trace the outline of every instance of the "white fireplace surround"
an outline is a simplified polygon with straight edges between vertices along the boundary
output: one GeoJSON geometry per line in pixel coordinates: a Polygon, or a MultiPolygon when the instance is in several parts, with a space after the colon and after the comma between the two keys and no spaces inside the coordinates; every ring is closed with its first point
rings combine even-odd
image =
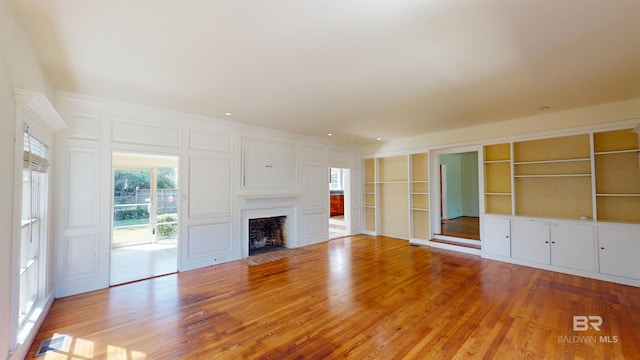
{"type": "Polygon", "coordinates": [[[249,256],[249,219],[283,216],[287,216],[286,225],[286,230],[287,238],[286,247],[291,248],[297,247],[296,210],[297,195],[282,195],[278,196],[274,195],[269,197],[261,196],[243,196],[241,215],[241,256],[244,258],[249,256]]]}

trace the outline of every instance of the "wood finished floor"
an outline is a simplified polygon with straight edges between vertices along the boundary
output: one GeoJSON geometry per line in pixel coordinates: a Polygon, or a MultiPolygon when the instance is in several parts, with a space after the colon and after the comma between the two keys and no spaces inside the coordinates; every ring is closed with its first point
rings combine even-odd
{"type": "Polygon", "coordinates": [[[480,236],[479,217],[474,217],[465,216],[447,220],[441,222],[441,235],[461,238],[475,240],[480,240],[480,236]]]}
{"type": "Polygon", "coordinates": [[[482,259],[476,256],[432,248],[411,246],[404,240],[358,235],[306,247],[307,252],[299,256],[257,266],[249,266],[241,260],[56,300],[29,353],[31,359],[38,344],[55,333],[71,335],[72,340],[66,352],[52,353],[38,359],[212,359],[312,359],[331,358],[414,359],[489,358],[509,359],[532,358],[640,359],[640,288],[615,284],[482,259]],[[572,324],[573,315],[600,315],[603,319],[600,331],[573,332],[572,324]]]}

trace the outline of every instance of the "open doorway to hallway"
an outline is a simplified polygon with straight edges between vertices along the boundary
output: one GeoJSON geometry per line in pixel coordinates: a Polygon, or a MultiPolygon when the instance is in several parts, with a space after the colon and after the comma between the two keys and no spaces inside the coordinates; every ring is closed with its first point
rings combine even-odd
{"type": "Polygon", "coordinates": [[[330,207],[329,230],[329,238],[332,239],[348,235],[347,220],[350,215],[349,207],[350,199],[349,187],[350,181],[350,173],[349,169],[341,168],[329,168],[329,201],[330,207]]]}
{"type": "Polygon", "coordinates": [[[451,240],[447,238],[469,240],[480,243],[479,217],[479,208],[478,151],[465,152],[441,154],[439,158],[440,180],[440,221],[439,232],[436,232],[436,239],[451,240]]]}
{"type": "Polygon", "coordinates": [[[134,154],[113,154],[112,161],[113,185],[110,278],[110,284],[114,285],[177,272],[178,218],[178,157],[153,156],[134,154]]]}

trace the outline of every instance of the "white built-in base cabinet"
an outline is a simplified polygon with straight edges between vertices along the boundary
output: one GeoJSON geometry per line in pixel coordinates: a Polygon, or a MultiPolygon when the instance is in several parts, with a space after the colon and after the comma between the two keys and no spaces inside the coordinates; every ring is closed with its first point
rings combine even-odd
{"type": "Polygon", "coordinates": [[[600,273],[634,279],[640,279],[640,226],[628,225],[598,225],[599,254],[599,267],[600,273]]]}
{"type": "Polygon", "coordinates": [[[605,223],[590,221],[582,221],[530,218],[514,216],[482,215],[482,256],[487,258],[577,275],[632,285],[640,286],[640,225],[605,223]]]}
{"type": "Polygon", "coordinates": [[[483,232],[482,243],[482,248],[483,252],[494,255],[505,257],[510,257],[511,255],[510,225],[511,221],[509,219],[490,217],[485,217],[482,232],[483,232]]]}

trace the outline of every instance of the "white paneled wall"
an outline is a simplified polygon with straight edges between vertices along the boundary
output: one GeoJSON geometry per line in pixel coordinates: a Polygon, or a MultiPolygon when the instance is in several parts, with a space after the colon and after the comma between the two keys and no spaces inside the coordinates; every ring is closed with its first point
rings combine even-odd
{"type": "Polygon", "coordinates": [[[203,218],[221,216],[230,216],[232,208],[231,204],[232,198],[232,192],[230,191],[232,183],[232,168],[233,164],[232,159],[226,158],[205,158],[192,155],[189,159],[189,169],[188,173],[189,183],[189,199],[188,204],[189,214],[189,218],[203,218]]]}
{"type": "Polygon", "coordinates": [[[296,160],[295,143],[283,142],[282,140],[270,139],[260,139],[249,137],[244,137],[242,141],[242,152],[243,174],[242,185],[244,190],[251,191],[271,191],[294,192],[296,187],[296,160]]]}
{"type": "MultiPolygon", "coordinates": [[[[113,153],[133,153],[179,157],[179,270],[183,271],[242,258],[248,251],[242,237],[245,232],[242,218],[253,212],[288,211],[292,223],[288,224],[290,246],[300,246],[328,240],[328,166],[349,168],[356,177],[359,173],[358,149],[350,144],[303,136],[236,124],[226,121],[59,92],[57,108],[69,125],[68,129],[58,134],[58,150],[56,162],[61,170],[56,189],[56,280],[58,297],[107,287],[109,283],[109,260],[112,214],[112,178],[111,159],[113,153]]],[[[352,194],[360,194],[359,181],[353,181],[352,194]]],[[[359,232],[359,224],[350,224],[353,233],[359,232]]]]}
{"type": "Polygon", "coordinates": [[[77,228],[98,227],[100,223],[99,220],[100,198],[99,194],[100,176],[100,154],[98,149],[68,148],[68,181],[64,183],[68,186],[67,192],[68,194],[68,228],[77,228]]]}

